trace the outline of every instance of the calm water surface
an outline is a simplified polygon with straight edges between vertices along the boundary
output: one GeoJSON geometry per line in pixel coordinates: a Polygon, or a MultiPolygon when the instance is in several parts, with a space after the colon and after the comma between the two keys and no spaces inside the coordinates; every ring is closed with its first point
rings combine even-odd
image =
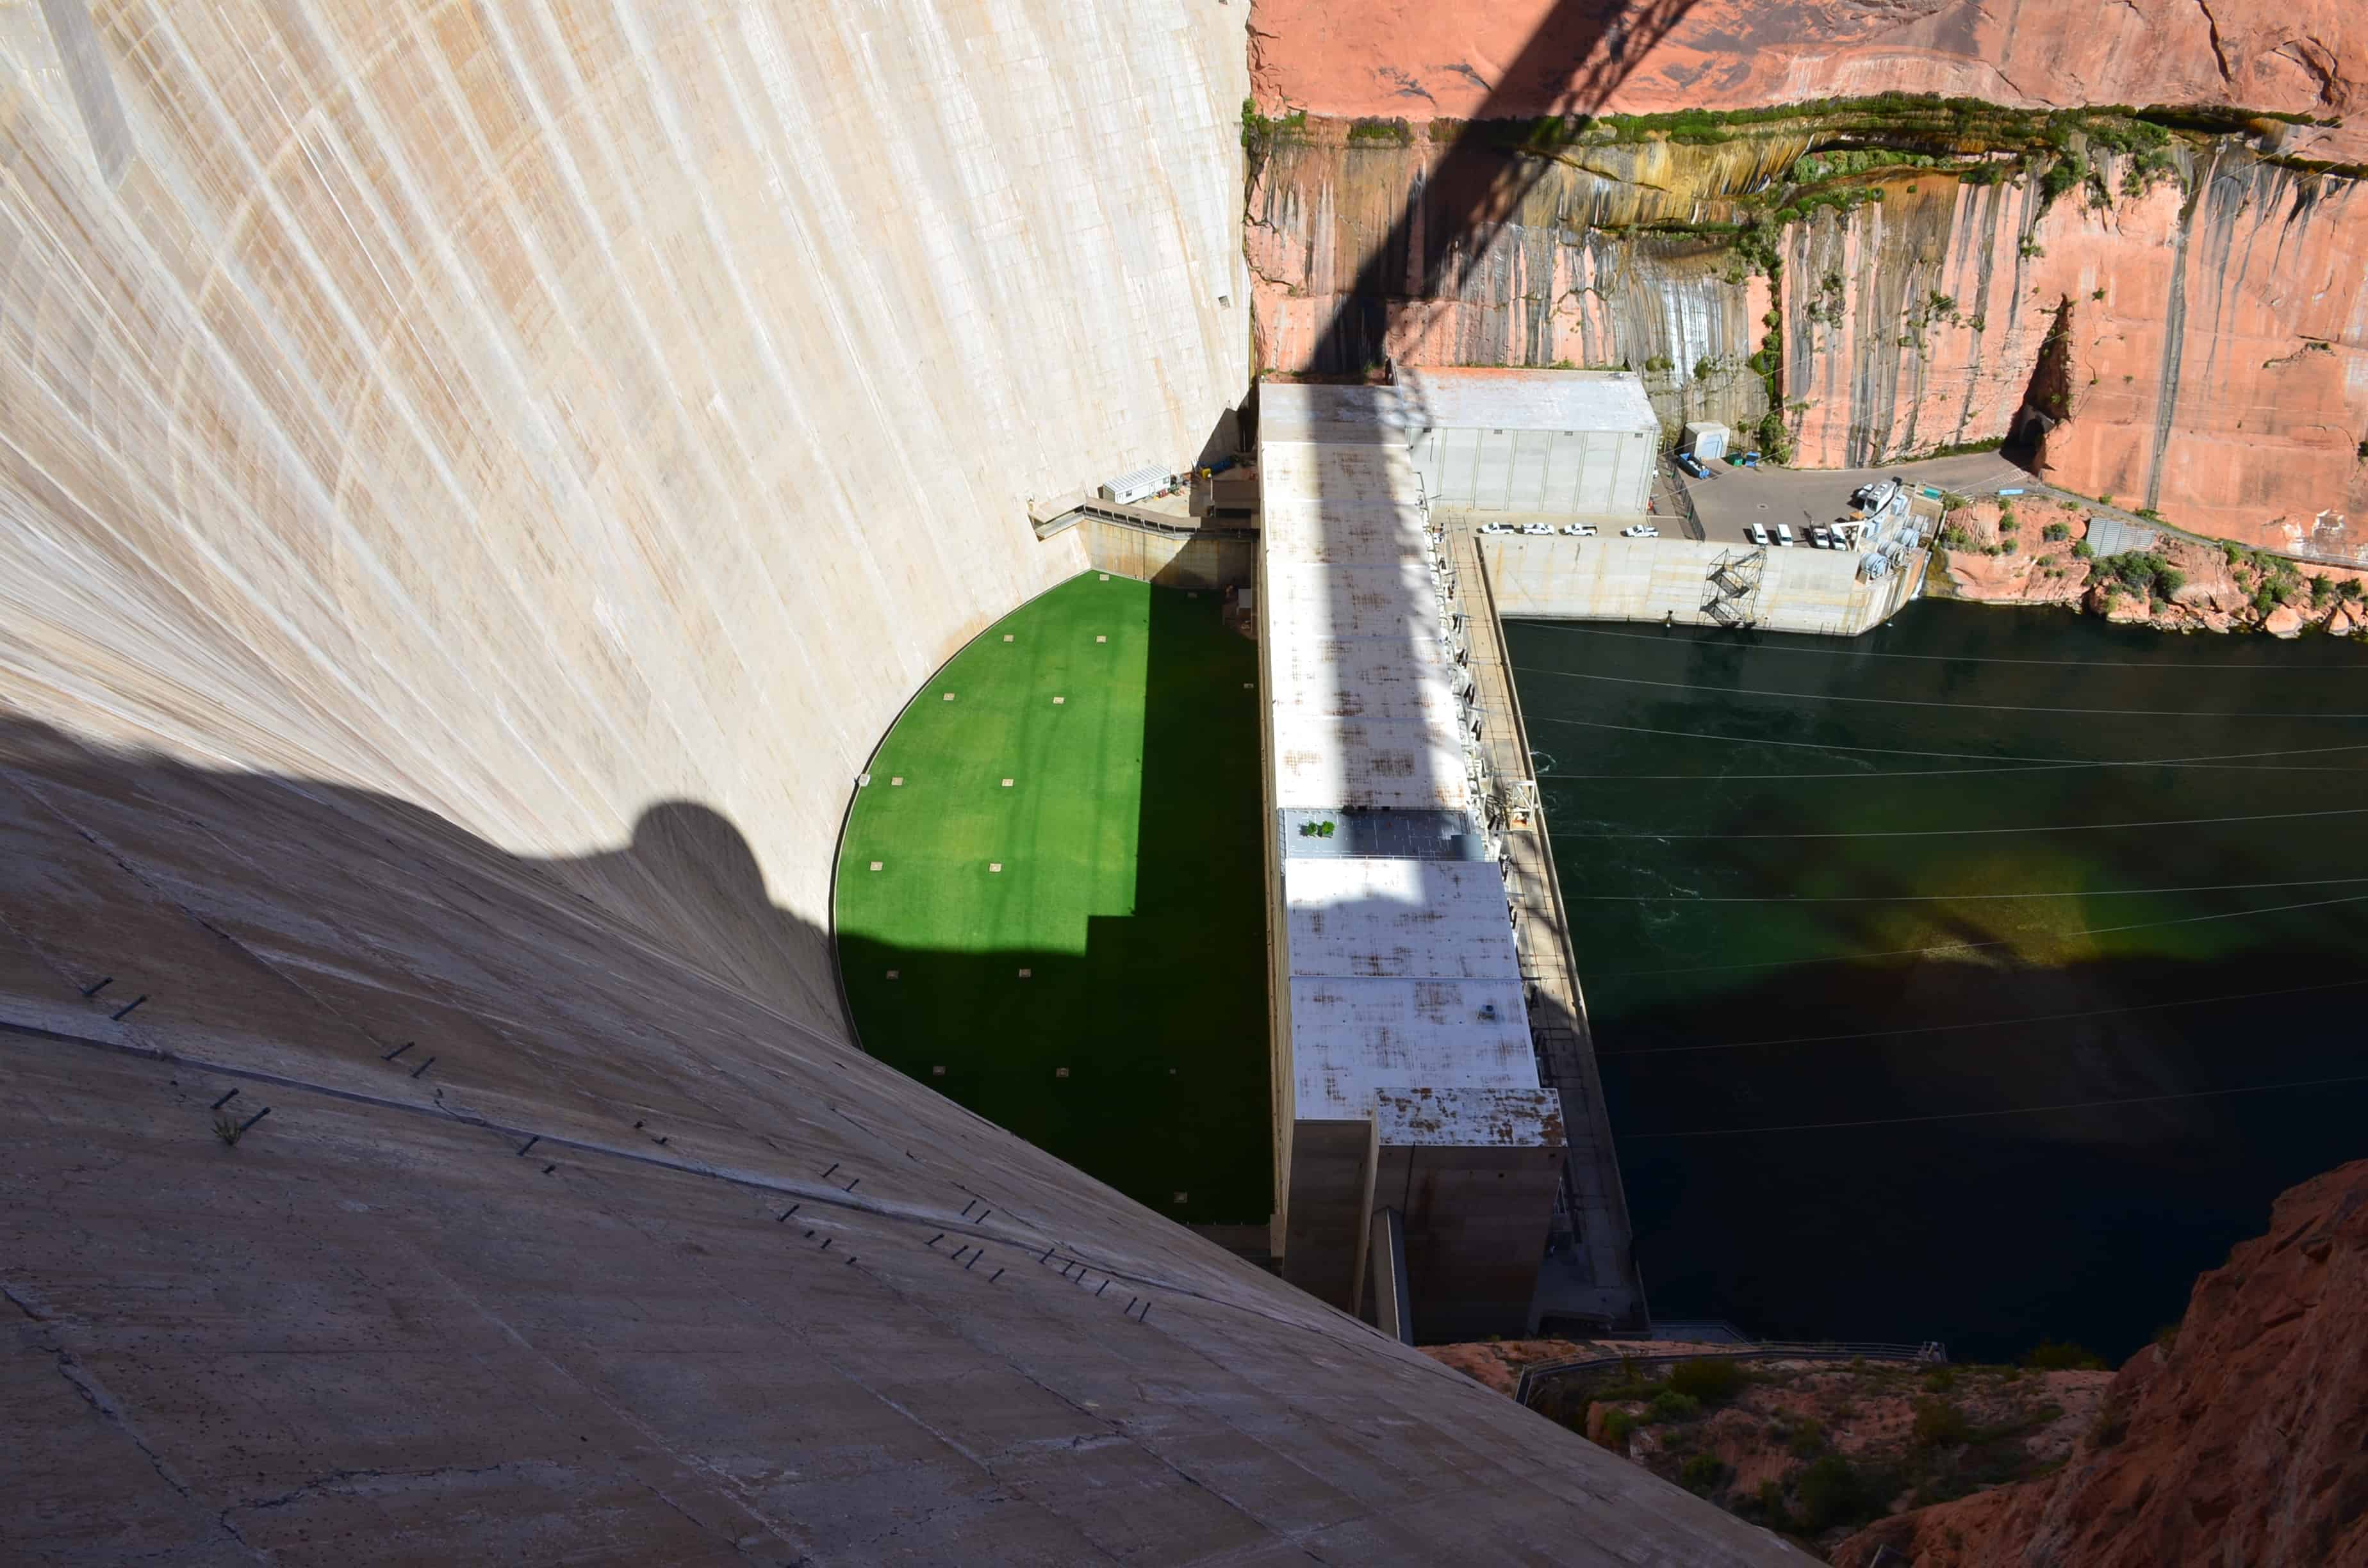
{"type": "Polygon", "coordinates": [[[2193,1275],[2263,1228],[2277,1191],[2368,1150],[2368,649],[2328,639],[2171,637],[2056,613],[1928,602],[1856,642],[1601,624],[1517,622],[1507,627],[1575,932],[1647,1287],[1658,1317],[1725,1316],[1765,1336],[1946,1339],[1960,1358],[2011,1356],[2049,1336],[2122,1357],[2180,1313],[2193,1275]]]}

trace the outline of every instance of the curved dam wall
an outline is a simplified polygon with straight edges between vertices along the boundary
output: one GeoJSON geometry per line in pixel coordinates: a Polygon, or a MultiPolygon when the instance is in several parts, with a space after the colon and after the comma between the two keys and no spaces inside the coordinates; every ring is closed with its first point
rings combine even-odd
{"type": "MultiPolygon", "coordinates": [[[[623,842],[652,803],[689,799],[735,824],[780,905],[823,924],[832,841],[863,757],[926,674],[995,615],[1085,565],[1075,541],[1035,544],[1025,504],[1141,464],[1190,462],[1247,381],[1232,125],[1245,85],[1239,16],[1181,1],[1142,7],[956,3],[704,10],[306,6],[14,6],[2,225],[10,335],[0,362],[6,695],[30,714],[92,739],[389,791],[518,853],[567,858],[623,842]]],[[[753,950],[746,932],[708,929],[667,890],[587,881],[581,892],[813,1021],[837,1013],[820,949],[753,950]]]]}
{"type": "Polygon", "coordinates": [[[0,1290],[10,1323],[0,1557],[19,1562],[1167,1561],[1293,1553],[1429,1562],[1449,1551],[1608,1562],[1789,1561],[1768,1539],[1295,1292],[854,1051],[844,1036],[822,923],[833,845],[856,770],[922,676],[990,617],[1084,564],[1075,542],[1033,540],[1025,504],[1140,463],[1191,459],[1247,381],[1238,242],[1242,12],[1199,0],[871,0],[833,6],[0,6],[0,1290]]]}

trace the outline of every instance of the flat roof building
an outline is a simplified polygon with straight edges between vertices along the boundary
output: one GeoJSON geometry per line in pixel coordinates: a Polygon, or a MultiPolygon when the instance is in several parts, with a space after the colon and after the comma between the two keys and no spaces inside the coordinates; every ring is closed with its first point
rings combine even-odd
{"type": "Polygon", "coordinates": [[[1646,512],[1658,428],[1637,378],[1595,372],[1407,371],[1388,387],[1265,384],[1260,394],[1262,676],[1265,681],[1279,1253],[1284,1278],[1342,1307],[1386,1320],[1400,1302],[1412,1337],[1433,1339],[1527,1331],[1565,1148],[1560,1098],[1542,1082],[1502,871],[1486,846],[1486,792],[1459,622],[1450,605],[1430,508],[1628,517],[1646,512]]]}
{"type": "Polygon", "coordinates": [[[1419,433],[1402,389],[1268,385],[1260,402],[1262,668],[1266,708],[1280,1251],[1284,1277],[1340,1307],[1387,1315],[1389,1297],[1406,1302],[1408,1336],[1439,1338],[1524,1331],[1563,1153],[1559,1103],[1540,1083],[1500,871],[1485,855],[1463,698],[1468,695],[1426,519],[1426,485],[1409,444],[1419,433]]]}

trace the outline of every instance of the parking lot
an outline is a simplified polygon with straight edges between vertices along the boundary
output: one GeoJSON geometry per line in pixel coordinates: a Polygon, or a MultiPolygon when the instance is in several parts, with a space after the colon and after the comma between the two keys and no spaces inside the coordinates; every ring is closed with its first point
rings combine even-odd
{"type": "MultiPolygon", "coordinates": [[[[1922,486],[1977,495],[2036,483],[2021,469],[1991,452],[1858,470],[1794,470],[1770,467],[1739,468],[1715,459],[1705,464],[1712,478],[1681,478],[1708,540],[1748,544],[1748,527],[1755,521],[1772,533],[1779,523],[1790,525],[1797,543],[1805,542],[1806,528],[1850,516],[1850,496],[1861,485],[1887,478],[1904,479],[1918,500],[1918,515],[1937,518],[1938,506],[1919,496],[1922,486]]],[[[1663,529],[1672,537],[1684,537],[1682,523],[1663,529]]]]}

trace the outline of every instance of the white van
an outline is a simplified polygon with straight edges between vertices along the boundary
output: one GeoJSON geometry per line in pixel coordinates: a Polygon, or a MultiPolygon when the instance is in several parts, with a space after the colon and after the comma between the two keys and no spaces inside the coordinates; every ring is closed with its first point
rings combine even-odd
{"type": "Polygon", "coordinates": [[[1754,545],[1765,548],[1770,542],[1766,529],[1756,521],[1747,525],[1747,534],[1748,539],[1754,545]]]}
{"type": "Polygon", "coordinates": [[[1781,547],[1791,548],[1794,543],[1793,535],[1788,524],[1779,523],[1775,528],[1776,542],[1781,547]]]}

